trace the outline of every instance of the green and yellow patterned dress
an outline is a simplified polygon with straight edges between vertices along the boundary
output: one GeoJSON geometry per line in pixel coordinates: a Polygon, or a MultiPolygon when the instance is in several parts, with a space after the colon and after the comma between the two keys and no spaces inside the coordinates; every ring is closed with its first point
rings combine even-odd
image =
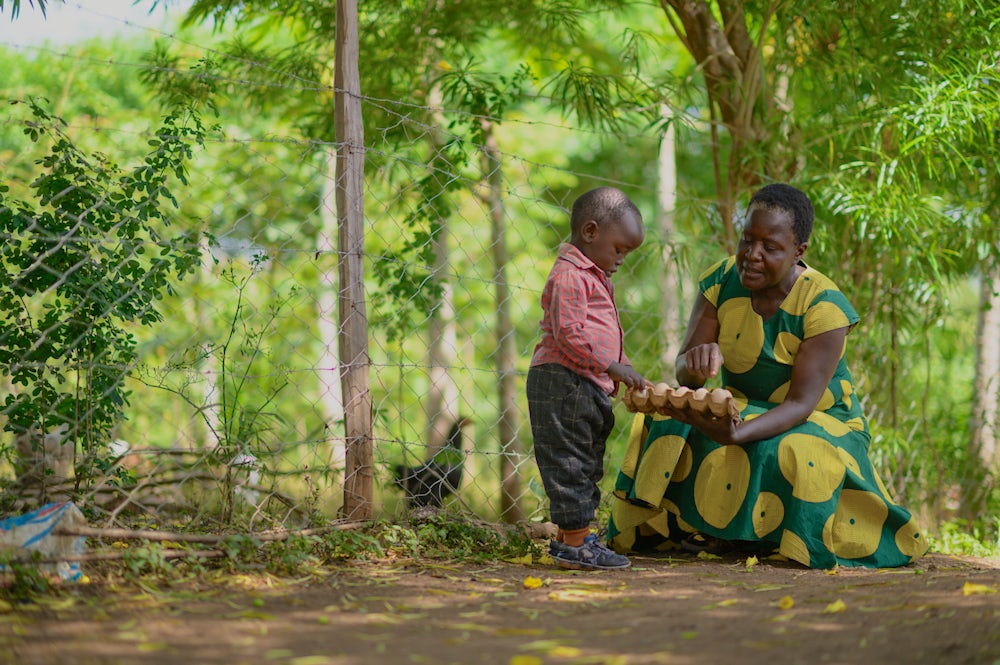
{"type": "MultiPolygon", "coordinates": [[[[775,546],[780,554],[813,568],[841,566],[893,567],[908,564],[926,553],[927,540],[907,510],[894,503],[868,457],[870,435],[843,354],[828,387],[809,420],[783,434],[742,446],[720,446],[692,427],[663,416],[637,414],[617,481],[608,532],[609,543],[620,553],[635,549],[637,541],[676,540],[695,532],[727,540],[758,541],[775,546]]],[[[831,280],[807,266],[777,312],[765,321],[752,309],[750,292],[741,285],[733,256],[712,266],[700,279],[700,292],[717,308],[720,327],[719,346],[725,360],[721,378],[740,406],[743,419],[751,419],[780,403],[787,393],[793,365],[802,339],[855,324],[860,317],[831,280]]]]}

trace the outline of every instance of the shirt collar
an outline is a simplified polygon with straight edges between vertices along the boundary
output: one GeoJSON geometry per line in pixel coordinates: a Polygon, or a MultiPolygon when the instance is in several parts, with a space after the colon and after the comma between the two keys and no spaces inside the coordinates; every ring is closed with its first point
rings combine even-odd
{"type": "Polygon", "coordinates": [[[575,246],[569,243],[561,243],[558,249],[558,257],[568,261],[576,267],[587,270],[595,270],[603,276],[604,272],[598,268],[594,262],[587,257],[575,246]]]}

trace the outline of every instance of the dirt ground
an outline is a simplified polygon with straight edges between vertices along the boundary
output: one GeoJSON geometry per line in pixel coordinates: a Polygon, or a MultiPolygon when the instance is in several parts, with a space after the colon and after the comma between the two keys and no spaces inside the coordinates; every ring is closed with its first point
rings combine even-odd
{"type": "Polygon", "coordinates": [[[158,665],[234,665],[256,663],[299,665],[358,665],[376,663],[473,663],[515,665],[568,664],[714,664],[769,665],[807,663],[958,663],[1000,665],[1000,561],[930,555],[911,567],[889,570],[845,569],[828,572],[770,560],[756,562],[731,556],[711,560],[681,553],[671,557],[633,557],[633,569],[613,572],[569,572],[541,562],[476,564],[413,560],[344,563],[305,571],[296,579],[230,574],[213,581],[174,582],[168,589],[91,580],[42,601],[3,607],[0,613],[0,662],[28,665],[139,663],[158,665]]]}

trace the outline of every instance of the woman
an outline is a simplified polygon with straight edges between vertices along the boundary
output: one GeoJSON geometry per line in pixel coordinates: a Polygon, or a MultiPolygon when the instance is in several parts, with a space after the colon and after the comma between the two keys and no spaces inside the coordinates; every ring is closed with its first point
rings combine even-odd
{"type": "Polygon", "coordinates": [[[676,366],[678,383],[694,388],[719,375],[741,408],[741,420],[717,419],[689,411],[667,410],[667,416],[637,414],[616,486],[608,537],[618,552],[683,539],[686,548],[719,551],[738,546],[755,551],[774,551],[810,567],[858,566],[883,567],[906,565],[924,554],[928,543],[908,511],[893,502],[868,457],[870,434],[844,358],[846,336],[860,318],[834,283],[802,261],[813,226],[813,206],[804,193],[783,183],[764,186],[751,199],[736,254],[715,264],[700,277],[700,292],[676,366]]]}

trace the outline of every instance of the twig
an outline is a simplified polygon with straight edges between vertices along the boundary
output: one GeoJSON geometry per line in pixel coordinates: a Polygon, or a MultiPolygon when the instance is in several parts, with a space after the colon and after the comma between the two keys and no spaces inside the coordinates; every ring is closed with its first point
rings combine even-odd
{"type": "Polygon", "coordinates": [[[371,524],[366,521],[345,521],[326,527],[295,531],[274,531],[245,534],[236,533],[220,535],[184,534],[150,530],[136,530],[117,528],[100,528],[84,526],[58,526],[53,529],[53,535],[62,536],[81,536],[119,540],[134,539],[156,541],[167,541],[212,544],[216,544],[235,537],[245,537],[267,542],[285,540],[297,536],[311,536],[339,530],[354,530],[371,524]]]}
{"type": "MultiPolygon", "coordinates": [[[[7,564],[55,564],[65,562],[81,562],[122,560],[126,555],[125,551],[117,552],[84,553],[76,555],[68,555],[60,557],[35,559],[36,558],[19,558],[11,559],[7,564]]],[[[226,552],[219,550],[185,550],[167,549],[157,553],[165,559],[190,558],[215,558],[226,556],[226,552]]]]}

